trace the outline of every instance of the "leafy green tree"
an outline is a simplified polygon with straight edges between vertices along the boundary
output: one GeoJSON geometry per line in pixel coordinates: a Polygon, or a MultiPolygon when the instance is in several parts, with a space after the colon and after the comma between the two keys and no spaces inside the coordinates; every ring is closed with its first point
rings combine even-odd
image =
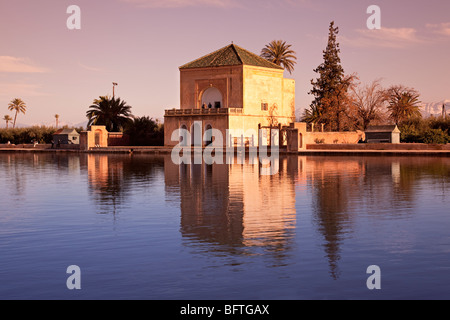
{"type": "Polygon", "coordinates": [[[427,144],[446,144],[450,142],[450,138],[443,130],[439,129],[427,129],[423,134],[423,142],[427,144]]]}
{"type": "Polygon", "coordinates": [[[313,95],[314,99],[310,106],[310,112],[304,113],[308,117],[312,115],[318,123],[324,123],[326,127],[332,130],[340,130],[344,127],[341,124],[342,119],[345,115],[349,106],[349,98],[347,94],[356,77],[355,75],[345,76],[339,55],[340,51],[339,44],[337,41],[337,35],[339,32],[339,28],[334,26],[334,21],[330,23],[329,30],[328,43],[326,48],[323,52],[323,63],[313,70],[320,76],[315,80],[310,80],[313,87],[309,94],[313,95]]]}
{"type": "Polygon", "coordinates": [[[132,117],[131,108],[127,103],[119,98],[111,98],[107,96],[100,96],[99,99],[95,99],[93,103],[89,108],[86,114],[88,120],[88,126],[93,125],[105,125],[107,130],[111,132],[118,132],[124,128],[126,124],[130,121],[132,117]]]}
{"type": "Polygon", "coordinates": [[[273,63],[283,67],[291,74],[294,70],[294,66],[296,63],[297,58],[296,56],[296,52],[291,49],[291,45],[286,43],[286,41],[278,40],[273,40],[261,50],[260,56],[273,63]]]}
{"type": "Polygon", "coordinates": [[[22,113],[25,114],[26,112],[27,107],[24,101],[18,98],[14,98],[8,105],[9,112],[10,111],[14,111],[15,113],[13,128],[15,128],[16,124],[17,117],[18,113],[22,113]]]}
{"type": "Polygon", "coordinates": [[[164,145],[164,131],[162,125],[159,124],[157,120],[153,120],[153,119],[147,116],[141,117],[135,117],[130,121],[126,125],[124,132],[129,135],[130,139],[130,144],[136,146],[160,145],[164,145]]]}
{"type": "Polygon", "coordinates": [[[401,85],[397,85],[389,88],[388,91],[388,104],[387,108],[389,113],[389,118],[394,121],[395,124],[398,125],[402,122],[415,117],[421,118],[421,114],[419,108],[419,99],[420,95],[416,90],[411,88],[407,88],[401,85]]]}

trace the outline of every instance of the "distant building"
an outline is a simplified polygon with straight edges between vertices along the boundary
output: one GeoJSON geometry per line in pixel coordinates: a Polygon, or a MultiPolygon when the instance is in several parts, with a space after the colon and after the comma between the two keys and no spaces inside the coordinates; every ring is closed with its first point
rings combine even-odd
{"type": "Polygon", "coordinates": [[[400,131],[396,125],[382,125],[380,126],[370,126],[366,129],[365,134],[367,144],[368,143],[387,143],[400,144],[400,131]]]}
{"type": "Polygon", "coordinates": [[[79,144],[80,142],[80,134],[74,129],[60,129],[53,134],[53,140],[55,144],[79,144]]]}
{"type": "Polygon", "coordinates": [[[91,125],[87,131],[81,132],[80,143],[80,150],[90,150],[93,148],[104,148],[108,147],[108,138],[109,134],[107,130],[106,131],[106,126],[96,125],[91,125]]]}
{"type": "Polygon", "coordinates": [[[231,44],[180,67],[180,109],[165,110],[164,130],[165,130],[165,146],[175,146],[186,137],[180,136],[180,141],[172,141],[172,133],[179,129],[185,129],[191,136],[191,145],[194,145],[194,137],[199,141],[198,146],[204,146],[210,143],[209,138],[204,139],[203,134],[209,129],[219,129],[223,136],[223,145],[230,143],[235,144],[240,142],[257,146],[260,142],[258,135],[260,126],[264,128],[290,124],[295,121],[295,80],[283,78],[284,69],[271,62],[234,44],[231,44]],[[242,133],[226,142],[226,130],[242,130],[242,133]]]}

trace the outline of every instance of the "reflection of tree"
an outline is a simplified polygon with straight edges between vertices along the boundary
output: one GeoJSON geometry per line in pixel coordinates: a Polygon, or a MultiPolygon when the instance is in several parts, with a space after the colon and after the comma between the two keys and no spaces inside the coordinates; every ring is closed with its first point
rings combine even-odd
{"type": "Polygon", "coordinates": [[[362,165],[357,161],[341,160],[327,160],[323,158],[318,158],[312,161],[311,175],[310,177],[313,183],[313,209],[315,213],[315,217],[319,232],[323,235],[325,241],[323,245],[329,263],[331,276],[336,280],[339,276],[338,262],[340,259],[340,247],[347,234],[353,231],[351,229],[352,216],[349,211],[350,201],[351,197],[359,197],[360,193],[358,185],[359,176],[363,173],[362,165]]]}
{"type": "Polygon", "coordinates": [[[16,203],[20,203],[25,200],[24,195],[26,184],[26,176],[25,172],[26,168],[33,165],[32,160],[29,156],[27,157],[23,154],[7,154],[4,160],[0,169],[2,173],[2,180],[8,185],[7,189],[10,193],[9,197],[13,199],[16,203]]]}
{"type": "MultiPolygon", "coordinates": [[[[20,208],[30,203],[27,193],[36,188],[42,186],[42,181],[51,178],[56,185],[60,185],[60,179],[64,181],[66,174],[79,174],[79,155],[66,153],[57,155],[53,153],[43,153],[39,152],[33,153],[12,151],[14,152],[0,153],[0,163],[1,181],[6,188],[4,191],[9,199],[14,203],[15,209],[9,212],[23,212],[20,208]]],[[[51,197],[62,196],[62,194],[49,194],[51,197]]]]}
{"type": "Polygon", "coordinates": [[[336,157],[332,158],[314,157],[307,160],[304,170],[312,186],[313,194],[313,209],[318,230],[322,235],[324,240],[323,247],[329,262],[331,276],[335,279],[339,277],[338,263],[341,258],[340,252],[344,241],[353,231],[352,225],[356,214],[363,213],[374,218],[390,216],[396,217],[414,212],[410,209],[415,206],[416,193],[425,180],[431,178],[434,182],[438,177],[442,182],[441,186],[434,184],[437,192],[442,192],[443,197],[450,177],[450,160],[445,158],[393,157],[364,157],[353,159],[336,157]]]}

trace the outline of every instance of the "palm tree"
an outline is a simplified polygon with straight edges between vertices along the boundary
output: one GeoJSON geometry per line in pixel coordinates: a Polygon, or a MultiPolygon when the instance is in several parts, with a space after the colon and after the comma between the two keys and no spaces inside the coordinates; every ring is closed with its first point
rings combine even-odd
{"type": "Polygon", "coordinates": [[[24,101],[18,98],[14,99],[8,104],[8,109],[11,111],[15,111],[15,116],[13,126],[14,129],[16,125],[17,116],[19,112],[20,112],[24,114],[26,113],[26,109],[27,107],[24,101]]]}
{"type": "Polygon", "coordinates": [[[6,120],[6,128],[7,130],[9,126],[9,122],[13,120],[9,115],[5,115],[3,119],[5,122],[6,120]]]}
{"type": "Polygon", "coordinates": [[[61,115],[56,114],[54,115],[56,122],[56,130],[58,128],[58,124],[60,116],[61,115]]]}
{"type": "Polygon", "coordinates": [[[111,98],[107,96],[100,96],[99,99],[95,99],[93,103],[89,108],[90,110],[87,111],[86,115],[89,120],[88,122],[88,126],[93,125],[105,125],[107,130],[111,132],[117,132],[124,128],[127,122],[131,121],[132,116],[131,111],[131,106],[128,106],[127,103],[119,98],[111,98]]]}
{"type": "Polygon", "coordinates": [[[422,117],[419,108],[419,94],[416,90],[399,86],[393,86],[388,90],[389,94],[389,104],[387,108],[389,112],[389,118],[393,120],[396,125],[397,125],[401,122],[414,117],[422,117]]]}
{"type": "Polygon", "coordinates": [[[286,42],[281,40],[273,40],[261,50],[261,57],[262,57],[271,62],[283,67],[291,74],[294,70],[294,66],[296,63],[297,57],[295,56],[296,52],[290,49],[291,45],[286,44],[286,42]]]}
{"type": "Polygon", "coordinates": [[[315,105],[311,105],[309,109],[305,109],[303,112],[303,114],[300,120],[303,122],[311,123],[316,124],[314,123],[319,123],[323,120],[323,116],[322,111],[319,107],[315,105]]]}

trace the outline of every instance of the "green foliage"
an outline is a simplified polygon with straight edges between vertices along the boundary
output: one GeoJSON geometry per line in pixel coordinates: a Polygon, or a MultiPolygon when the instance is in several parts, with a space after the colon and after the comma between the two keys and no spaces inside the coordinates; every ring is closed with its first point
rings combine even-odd
{"type": "Polygon", "coordinates": [[[439,118],[431,118],[426,119],[418,118],[413,118],[405,121],[400,124],[399,128],[401,132],[401,142],[406,143],[415,143],[438,144],[445,144],[450,142],[450,138],[449,131],[450,120],[439,118]]]}
{"type": "Polygon", "coordinates": [[[419,110],[419,98],[420,94],[414,89],[405,87],[400,85],[390,87],[388,90],[388,104],[387,108],[389,113],[389,118],[394,121],[395,124],[399,125],[401,122],[406,121],[412,118],[418,118],[422,116],[419,110]]]}
{"type": "Polygon", "coordinates": [[[151,118],[147,116],[141,117],[136,117],[131,121],[127,123],[125,128],[124,133],[128,134],[130,138],[130,145],[137,146],[160,146],[164,145],[164,129],[163,124],[161,124],[151,118]]]}
{"type": "Polygon", "coordinates": [[[450,142],[450,138],[445,132],[440,129],[427,129],[423,134],[423,142],[427,144],[445,144],[449,142],[450,142]]]}
{"type": "Polygon", "coordinates": [[[340,51],[339,44],[337,41],[337,35],[339,32],[339,28],[334,26],[334,20],[330,25],[329,30],[328,43],[326,48],[323,52],[323,62],[314,71],[320,76],[315,80],[310,80],[313,87],[309,94],[314,95],[314,100],[310,106],[310,110],[305,111],[303,118],[304,120],[317,123],[322,123],[330,130],[335,130],[340,131],[344,129],[349,129],[349,100],[348,91],[353,84],[356,76],[346,76],[339,57],[340,51]]]}
{"type": "Polygon", "coordinates": [[[27,107],[24,101],[19,98],[14,98],[8,105],[8,110],[10,111],[14,111],[15,113],[13,128],[15,128],[16,124],[17,117],[19,113],[21,113],[25,114],[26,112],[27,107]]]}
{"type": "Polygon", "coordinates": [[[132,116],[131,111],[131,106],[127,105],[127,103],[119,98],[112,98],[105,96],[100,96],[99,99],[95,99],[86,114],[87,118],[89,119],[88,126],[93,125],[105,125],[107,130],[110,132],[118,132],[124,129],[127,124],[131,119],[132,116]]]}
{"type": "Polygon", "coordinates": [[[317,138],[314,140],[316,144],[324,144],[325,140],[326,139],[319,139],[317,138]]]}
{"type": "Polygon", "coordinates": [[[450,119],[443,119],[442,117],[436,118],[433,117],[428,119],[430,129],[440,129],[448,135],[450,134],[450,119]]]}
{"type": "Polygon", "coordinates": [[[31,144],[35,140],[41,144],[47,144],[51,143],[53,135],[57,130],[53,127],[49,127],[41,126],[43,127],[36,126],[32,126],[34,127],[7,129],[0,129],[0,144],[4,144],[8,143],[8,141],[12,144],[31,144]]]}
{"type": "Polygon", "coordinates": [[[286,42],[281,40],[273,40],[261,50],[261,57],[262,57],[271,62],[280,66],[282,66],[291,74],[294,70],[294,66],[296,63],[297,58],[296,56],[296,52],[290,49],[291,45],[286,44],[286,42]]]}

